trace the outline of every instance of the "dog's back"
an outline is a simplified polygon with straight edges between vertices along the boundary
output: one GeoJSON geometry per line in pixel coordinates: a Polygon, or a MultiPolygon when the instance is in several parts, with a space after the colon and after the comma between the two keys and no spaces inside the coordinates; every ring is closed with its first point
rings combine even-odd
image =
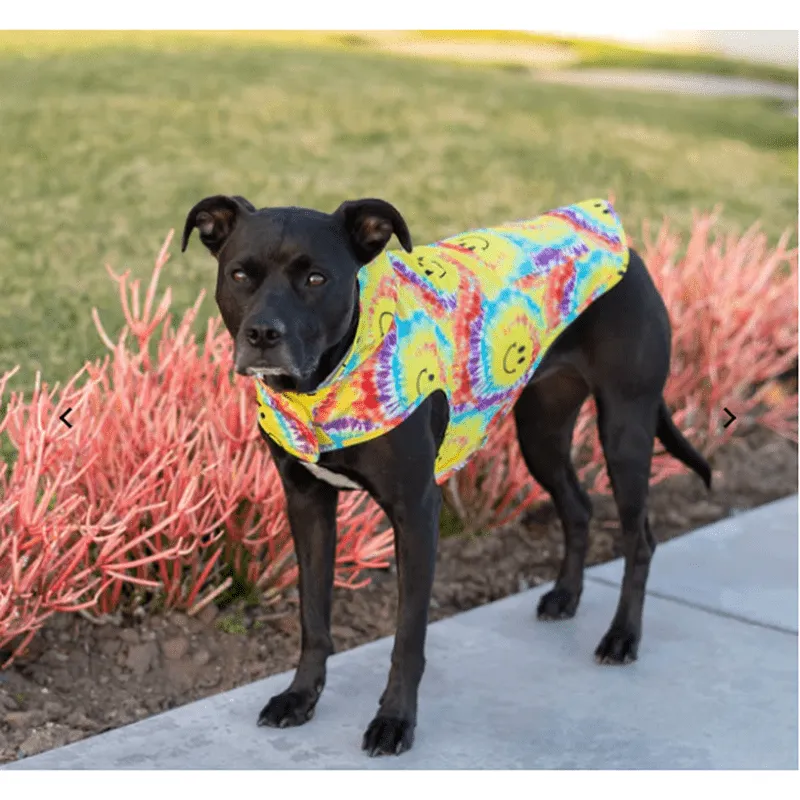
{"type": "Polygon", "coordinates": [[[441,482],[460,467],[483,445],[487,431],[498,417],[507,414],[555,340],[596,300],[620,282],[628,264],[628,250],[621,224],[608,203],[592,199],[531,219],[464,233],[406,253],[393,251],[380,257],[396,277],[393,356],[384,392],[399,394],[394,403],[410,414],[432,391],[441,390],[448,396],[451,423],[437,460],[437,476],[441,482]]]}

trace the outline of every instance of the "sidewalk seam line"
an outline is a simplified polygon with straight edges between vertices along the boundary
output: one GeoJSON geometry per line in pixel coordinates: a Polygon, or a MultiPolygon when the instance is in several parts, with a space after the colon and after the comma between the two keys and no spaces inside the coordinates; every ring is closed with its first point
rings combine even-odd
{"type": "MultiPolygon", "coordinates": [[[[645,595],[672,602],[687,607],[706,612],[712,615],[726,618],[756,627],[767,629],[792,636],[798,638],[798,631],[793,629],[770,623],[758,622],[748,618],[700,604],[680,599],[674,596],[655,591],[647,590],[645,595]]],[[[585,579],[610,587],[620,589],[620,583],[608,579],[587,574],[585,579]]]]}

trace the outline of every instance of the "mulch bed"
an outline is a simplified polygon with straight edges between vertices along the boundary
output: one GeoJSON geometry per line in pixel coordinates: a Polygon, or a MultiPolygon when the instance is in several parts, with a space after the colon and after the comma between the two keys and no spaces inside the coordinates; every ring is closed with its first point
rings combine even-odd
{"type": "MultiPolygon", "coordinates": [[[[220,612],[214,605],[192,619],[181,613],[127,620],[120,625],[97,625],[78,615],[56,615],[32,642],[29,653],[0,674],[0,764],[25,757],[293,668],[300,653],[296,595],[269,607],[231,606],[220,612]]],[[[651,489],[650,516],[653,531],[662,542],[719,519],[798,492],[798,446],[758,426],[735,437],[711,458],[716,485],[710,495],[696,476],[688,472],[665,481],[651,489]]],[[[488,535],[441,540],[431,614],[432,622],[555,579],[562,550],[560,525],[549,503],[516,524],[488,535]]],[[[372,584],[361,591],[336,590],[332,632],[338,652],[394,633],[396,605],[395,570],[375,572],[372,584]]],[[[621,556],[616,511],[611,498],[595,497],[588,564],[596,564],[621,556]]],[[[259,709],[253,708],[253,726],[259,709]]]]}

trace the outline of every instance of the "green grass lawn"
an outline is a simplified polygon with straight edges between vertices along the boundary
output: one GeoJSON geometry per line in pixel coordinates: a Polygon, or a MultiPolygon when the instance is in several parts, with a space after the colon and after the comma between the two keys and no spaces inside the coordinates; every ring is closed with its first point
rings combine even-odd
{"type": "MultiPolygon", "coordinates": [[[[331,211],[346,198],[382,195],[406,215],[414,240],[421,243],[469,228],[532,215],[563,204],[614,191],[626,227],[637,236],[643,219],[669,215],[684,232],[690,227],[692,209],[724,204],[723,230],[742,229],[760,218],[772,241],[797,221],[797,123],[772,100],[718,100],[540,85],[521,72],[388,56],[362,47],[323,48],[259,43],[258,36],[107,35],[103,46],[88,38],[74,44],[65,34],[0,34],[0,162],[3,168],[0,250],[0,373],[20,363],[10,389],[31,388],[37,368],[51,386],[105,353],[89,314],[94,305],[112,337],[123,323],[116,287],[103,270],[104,261],[144,279],[169,228],[181,229],[188,209],[206,194],[239,193],[258,205],[307,205],[331,211]]],[[[213,296],[216,265],[196,240],[183,256],[176,241],[161,284],[174,286],[173,311],[180,315],[203,287],[213,296]]],[[[218,312],[209,295],[200,318],[218,312]]]]}

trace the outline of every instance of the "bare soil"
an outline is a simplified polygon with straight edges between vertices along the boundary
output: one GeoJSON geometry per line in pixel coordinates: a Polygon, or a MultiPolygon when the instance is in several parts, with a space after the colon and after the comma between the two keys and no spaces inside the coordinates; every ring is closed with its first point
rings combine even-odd
{"type": "MultiPolygon", "coordinates": [[[[0,763],[16,760],[139,720],[145,717],[294,667],[300,650],[296,595],[268,608],[239,603],[221,611],[212,605],[194,619],[178,612],[129,620],[120,625],[97,625],[78,615],[56,615],[33,641],[29,653],[0,674],[0,763]]],[[[715,488],[709,494],[695,474],[678,475],[651,488],[650,517],[654,533],[662,542],[719,519],[798,492],[798,446],[758,426],[735,437],[711,458],[715,476],[715,488]]],[[[491,534],[469,538],[453,537],[441,540],[431,612],[432,622],[554,579],[562,552],[561,526],[548,503],[517,523],[491,534]]],[[[336,590],[332,625],[336,649],[342,651],[394,633],[396,605],[395,569],[375,572],[371,585],[359,591],[336,590]]],[[[610,497],[595,497],[588,564],[596,564],[621,556],[616,510],[610,497]]],[[[253,708],[253,724],[259,709],[253,708]]]]}

